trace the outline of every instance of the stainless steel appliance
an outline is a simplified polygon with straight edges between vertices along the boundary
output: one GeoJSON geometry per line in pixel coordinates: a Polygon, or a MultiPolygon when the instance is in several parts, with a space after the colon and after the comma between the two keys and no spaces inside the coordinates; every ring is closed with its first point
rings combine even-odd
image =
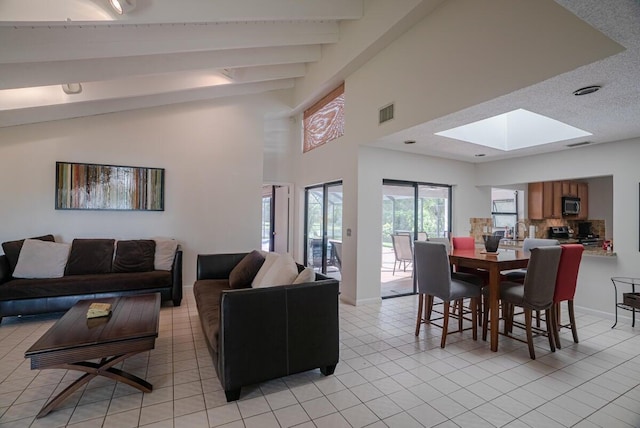
{"type": "Polygon", "coordinates": [[[580,198],[574,197],[562,197],[562,215],[578,215],[580,212],[580,198]]]}
{"type": "Polygon", "coordinates": [[[569,237],[569,230],[567,226],[553,226],[548,228],[548,238],[553,239],[568,239],[569,237]]]}

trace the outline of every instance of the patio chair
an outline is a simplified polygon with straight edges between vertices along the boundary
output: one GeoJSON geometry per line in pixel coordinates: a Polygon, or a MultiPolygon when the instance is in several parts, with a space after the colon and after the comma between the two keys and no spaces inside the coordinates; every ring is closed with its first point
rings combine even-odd
{"type": "Polygon", "coordinates": [[[398,267],[402,266],[404,271],[406,272],[407,263],[413,263],[413,250],[411,241],[412,239],[410,235],[404,234],[392,234],[391,236],[395,257],[394,266],[392,275],[395,275],[396,265],[397,263],[398,267]]]}

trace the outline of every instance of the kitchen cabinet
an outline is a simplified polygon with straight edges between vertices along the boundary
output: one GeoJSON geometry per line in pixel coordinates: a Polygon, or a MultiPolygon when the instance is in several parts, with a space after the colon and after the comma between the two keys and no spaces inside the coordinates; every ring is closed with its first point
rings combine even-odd
{"type": "Polygon", "coordinates": [[[577,217],[578,220],[588,220],[588,183],[578,183],[578,196],[580,199],[580,213],[577,217]]]}
{"type": "Polygon", "coordinates": [[[575,216],[565,216],[564,218],[574,220],[584,220],[588,218],[588,184],[580,182],[565,180],[567,181],[556,181],[529,183],[528,188],[528,217],[533,220],[552,219],[559,219],[563,218],[562,212],[562,197],[567,196],[580,197],[581,201],[581,211],[579,215],[575,216]]]}

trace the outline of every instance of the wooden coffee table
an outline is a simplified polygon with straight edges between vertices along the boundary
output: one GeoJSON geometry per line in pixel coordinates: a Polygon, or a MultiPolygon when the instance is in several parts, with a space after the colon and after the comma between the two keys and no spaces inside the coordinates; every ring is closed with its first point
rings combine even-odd
{"type": "Polygon", "coordinates": [[[160,304],[160,293],[79,301],[25,352],[25,358],[31,358],[31,369],[57,369],[78,370],[86,373],[43,406],[37,417],[43,417],[77,390],[96,376],[104,376],[127,384],[145,392],[151,392],[153,386],[141,378],[113,367],[133,355],[153,349],[158,332],[158,327],[160,304]],[[112,304],[112,312],[109,317],[86,319],[87,308],[94,302],[106,302],[112,304]],[[100,360],[93,363],[89,360],[100,360]]]}

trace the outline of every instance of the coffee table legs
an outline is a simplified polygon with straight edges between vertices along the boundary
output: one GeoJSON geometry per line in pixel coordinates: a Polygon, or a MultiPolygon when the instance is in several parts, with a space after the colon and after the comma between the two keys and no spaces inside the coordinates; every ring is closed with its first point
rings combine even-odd
{"type": "Polygon", "coordinates": [[[83,371],[86,373],[71,384],[60,393],[43,406],[36,418],[40,418],[46,415],[81,387],[97,376],[103,376],[126,384],[136,388],[144,392],[152,392],[152,385],[144,380],[136,376],[113,367],[113,366],[140,352],[134,352],[126,354],[102,359],[99,363],[83,362],[64,364],[48,367],[46,368],[52,368],[83,371]]]}

